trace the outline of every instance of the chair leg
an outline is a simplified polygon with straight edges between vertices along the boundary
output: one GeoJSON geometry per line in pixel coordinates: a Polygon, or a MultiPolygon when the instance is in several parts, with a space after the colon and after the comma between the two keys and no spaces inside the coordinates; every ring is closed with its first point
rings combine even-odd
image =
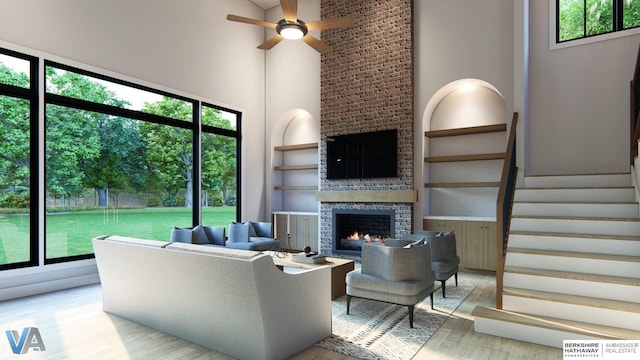
{"type": "Polygon", "coordinates": [[[446,280],[441,280],[442,294],[443,298],[445,298],[445,284],[446,280]]]}
{"type": "Polygon", "coordinates": [[[349,295],[347,295],[347,305],[346,314],[349,315],[349,311],[351,299],[351,296],[349,295]]]}
{"type": "Polygon", "coordinates": [[[414,309],[414,305],[408,305],[409,318],[410,324],[410,328],[413,328],[414,309]]]}
{"type": "Polygon", "coordinates": [[[433,311],[434,307],[434,300],[433,291],[430,295],[431,304],[431,308],[433,311]]]}
{"type": "Polygon", "coordinates": [[[458,286],[458,273],[455,273],[454,278],[455,276],[455,284],[457,288],[458,286]]]}

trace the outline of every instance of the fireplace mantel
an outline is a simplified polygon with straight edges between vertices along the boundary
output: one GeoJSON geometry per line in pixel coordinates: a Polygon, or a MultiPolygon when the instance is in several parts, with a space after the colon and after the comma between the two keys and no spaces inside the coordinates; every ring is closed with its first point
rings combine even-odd
{"type": "Polygon", "coordinates": [[[320,191],[316,193],[316,200],[322,202],[341,202],[378,203],[413,203],[417,202],[417,192],[414,190],[366,190],[364,191],[320,191]]]}

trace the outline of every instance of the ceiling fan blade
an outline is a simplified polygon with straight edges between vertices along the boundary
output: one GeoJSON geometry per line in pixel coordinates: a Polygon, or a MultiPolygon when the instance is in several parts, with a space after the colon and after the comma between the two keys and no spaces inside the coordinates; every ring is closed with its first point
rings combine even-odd
{"type": "Polygon", "coordinates": [[[280,3],[284,17],[285,20],[289,22],[296,22],[297,20],[297,0],[280,0],[280,3]]]}
{"type": "Polygon", "coordinates": [[[272,37],[257,47],[257,48],[265,50],[269,50],[270,49],[282,40],[283,38],[281,35],[277,34],[276,35],[272,37]]]}
{"type": "Polygon", "coordinates": [[[302,40],[321,54],[329,50],[329,45],[322,41],[310,35],[305,35],[302,39],[302,40]]]}
{"type": "Polygon", "coordinates": [[[327,29],[347,27],[351,27],[354,26],[353,16],[348,16],[346,17],[342,17],[322,20],[306,23],[307,28],[309,31],[327,29]]]}
{"type": "Polygon", "coordinates": [[[277,24],[251,18],[244,17],[236,15],[229,14],[228,13],[227,18],[228,21],[232,21],[250,24],[258,25],[271,28],[276,28],[277,24]]]}

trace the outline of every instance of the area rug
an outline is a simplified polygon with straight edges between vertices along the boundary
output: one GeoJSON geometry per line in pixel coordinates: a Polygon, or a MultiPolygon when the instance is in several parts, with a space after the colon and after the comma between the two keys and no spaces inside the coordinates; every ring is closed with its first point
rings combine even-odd
{"type": "Polygon", "coordinates": [[[410,329],[407,307],[375,301],[356,298],[352,298],[349,316],[346,312],[346,295],[332,301],[332,324],[333,336],[332,336],[315,345],[323,348],[362,359],[411,359],[424,344],[438,329],[463,301],[474,288],[476,284],[460,281],[458,288],[453,285],[447,285],[446,292],[447,297],[443,299],[441,289],[437,289],[434,293],[434,310],[431,309],[429,297],[415,306],[414,315],[414,327],[410,329]]]}

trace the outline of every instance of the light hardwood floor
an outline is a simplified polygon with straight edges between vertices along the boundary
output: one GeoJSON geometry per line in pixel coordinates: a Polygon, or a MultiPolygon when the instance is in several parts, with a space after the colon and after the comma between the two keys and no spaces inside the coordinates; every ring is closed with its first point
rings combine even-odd
{"type": "MultiPolygon", "coordinates": [[[[39,353],[30,350],[27,356],[19,357],[28,359],[230,359],[227,356],[106,313],[101,310],[101,292],[98,284],[0,303],[0,329],[3,334],[7,330],[16,330],[21,333],[24,327],[38,327],[47,351],[39,353]]],[[[476,306],[492,306],[495,302],[495,277],[487,274],[461,273],[460,277],[478,283],[473,291],[454,313],[420,350],[413,359],[562,359],[562,350],[477,333],[473,332],[473,320],[470,314],[476,306]]],[[[341,360],[354,358],[313,346],[292,357],[297,360],[341,360]]],[[[12,352],[8,341],[4,335],[0,337],[0,359],[18,358],[12,352]]]]}

